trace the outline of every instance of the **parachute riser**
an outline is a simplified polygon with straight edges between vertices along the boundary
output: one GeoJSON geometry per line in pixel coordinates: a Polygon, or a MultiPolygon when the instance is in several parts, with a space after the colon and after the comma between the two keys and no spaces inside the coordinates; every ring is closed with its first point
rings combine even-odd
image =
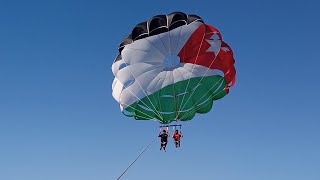
{"type": "Polygon", "coordinates": [[[172,127],[174,132],[175,131],[175,129],[176,131],[178,126],[181,133],[181,129],[182,125],[180,124],[177,124],[173,125],[165,125],[159,126],[161,132],[162,131],[164,127],[167,132],[169,129],[169,127],[172,127]]]}

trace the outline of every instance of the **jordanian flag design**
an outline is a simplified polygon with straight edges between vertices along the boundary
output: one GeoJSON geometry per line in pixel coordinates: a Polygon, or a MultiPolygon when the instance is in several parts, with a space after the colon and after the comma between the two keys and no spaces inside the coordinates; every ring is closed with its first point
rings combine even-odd
{"type": "Polygon", "coordinates": [[[195,15],[187,15],[180,12],[167,15],[158,15],[147,21],[139,24],[133,29],[131,34],[123,40],[119,47],[119,53],[112,66],[112,70],[115,77],[112,86],[113,96],[117,102],[119,102],[121,111],[127,116],[133,117],[138,120],[156,120],[164,124],[177,120],[185,121],[190,120],[194,117],[196,113],[206,113],[210,111],[213,105],[213,101],[220,99],[228,94],[230,87],[234,86],[236,71],[234,65],[235,62],[231,48],[223,41],[220,32],[215,28],[209,25],[205,24],[201,18],[195,15]]]}

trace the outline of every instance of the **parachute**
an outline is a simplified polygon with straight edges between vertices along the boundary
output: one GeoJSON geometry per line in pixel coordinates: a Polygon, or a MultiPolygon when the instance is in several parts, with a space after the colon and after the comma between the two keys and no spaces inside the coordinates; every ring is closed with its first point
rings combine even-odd
{"type": "Polygon", "coordinates": [[[120,108],[124,115],[140,120],[156,120],[162,124],[167,124],[177,120],[182,121],[192,120],[196,113],[207,113],[212,109],[213,101],[223,98],[229,91],[236,81],[236,71],[234,66],[235,62],[231,48],[222,39],[221,33],[214,27],[204,23],[203,19],[196,15],[190,15],[180,12],[175,12],[167,15],[158,15],[153,17],[147,21],[137,24],[132,31],[120,44],[118,49],[119,53],[114,61],[112,65],[112,71],[115,77],[112,86],[112,94],[115,100],[120,104],[120,108]]]}

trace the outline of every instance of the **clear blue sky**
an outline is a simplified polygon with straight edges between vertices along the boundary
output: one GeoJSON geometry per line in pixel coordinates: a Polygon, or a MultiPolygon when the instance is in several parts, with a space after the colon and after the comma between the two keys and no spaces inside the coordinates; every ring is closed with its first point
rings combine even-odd
{"type": "Polygon", "coordinates": [[[320,37],[319,10],[320,4],[314,0],[294,1],[280,1],[276,0],[262,1],[173,1],[91,1],[75,0],[30,1],[2,0],[0,4],[0,180],[111,180],[118,176],[136,156],[140,151],[158,132],[157,123],[152,121],[137,121],[123,116],[111,94],[111,85],[113,78],[111,65],[117,53],[117,46],[136,24],[149,18],[154,15],[180,11],[201,16],[207,22],[220,30],[225,41],[233,48],[236,59],[237,83],[226,97],[215,103],[213,110],[208,114],[196,116],[192,121],[185,123],[183,128],[184,136],[181,149],[175,150],[171,141],[167,153],[160,152],[158,142],[154,143],[127,173],[122,179],[135,180],[148,179],[223,180],[320,180],[320,120],[319,105],[320,99],[319,70],[320,64],[319,47],[320,37]]]}

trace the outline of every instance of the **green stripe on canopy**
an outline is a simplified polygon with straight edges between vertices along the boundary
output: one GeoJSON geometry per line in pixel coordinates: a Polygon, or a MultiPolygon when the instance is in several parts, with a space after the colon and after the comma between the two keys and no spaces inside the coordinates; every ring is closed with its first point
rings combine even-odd
{"type": "Polygon", "coordinates": [[[195,115],[197,113],[206,113],[210,111],[213,105],[213,101],[224,97],[227,93],[224,89],[227,85],[225,80],[223,76],[217,75],[212,76],[204,77],[198,77],[192,78],[169,85],[159,90],[154,93],[149,95],[134,103],[129,106],[124,110],[124,114],[128,116],[134,117],[138,120],[146,120],[155,119],[163,124],[167,124],[171,122],[176,119],[183,121],[191,120],[195,115]]]}

